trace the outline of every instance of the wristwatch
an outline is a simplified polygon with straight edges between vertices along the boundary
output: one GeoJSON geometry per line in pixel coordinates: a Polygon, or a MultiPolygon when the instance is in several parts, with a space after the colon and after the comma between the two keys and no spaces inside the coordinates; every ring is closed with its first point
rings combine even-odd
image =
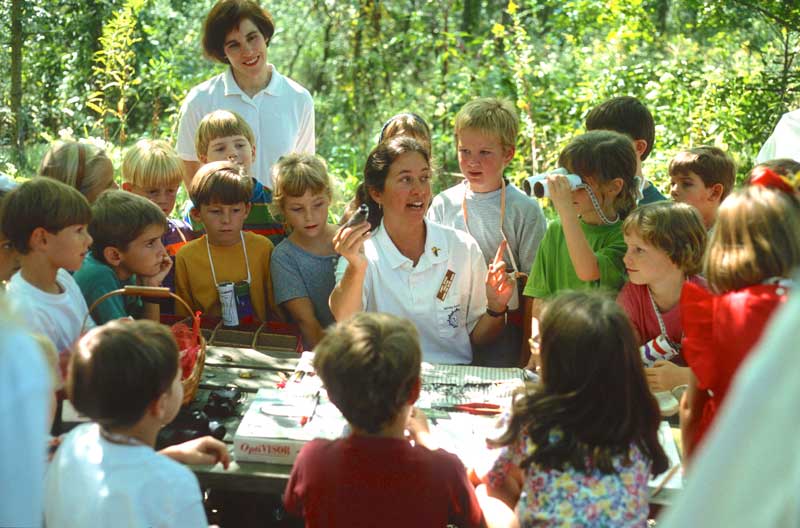
{"type": "Polygon", "coordinates": [[[508,307],[506,306],[503,311],[497,312],[499,311],[494,311],[490,309],[487,306],[486,313],[487,314],[491,317],[497,318],[505,316],[505,315],[508,311],[508,307]]]}

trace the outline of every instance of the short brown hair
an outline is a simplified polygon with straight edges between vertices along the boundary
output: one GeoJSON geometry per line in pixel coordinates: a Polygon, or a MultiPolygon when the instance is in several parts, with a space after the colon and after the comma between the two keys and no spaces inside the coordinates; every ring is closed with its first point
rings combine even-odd
{"type": "Polygon", "coordinates": [[[430,128],[428,124],[422,117],[415,113],[405,112],[393,116],[385,122],[380,133],[379,142],[383,142],[400,135],[414,138],[431,152],[432,138],[430,128]]]}
{"type": "Polygon", "coordinates": [[[226,137],[237,136],[242,136],[246,138],[252,147],[255,146],[255,137],[252,129],[243,117],[237,113],[227,110],[215,110],[205,115],[198,126],[195,138],[195,147],[197,156],[207,156],[209,145],[213,140],[226,137]]]}
{"type": "Polygon", "coordinates": [[[649,155],[652,150],[655,138],[655,128],[654,119],[648,108],[635,97],[627,96],[620,96],[608,100],[593,108],[586,117],[585,124],[587,130],[610,130],[627,135],[634,140],[643,140],[648,144],[645,150],[640,157],[643,162],[649,155]]]}
{"type": "Polygon", "coordinates": [[[621,218],[625,218],[629,212],[637,206],[638,186],[636,182],[636,153],[630,138],[617,132],[606,130],[593,130],[573,138],[560,154],[558,162],[561,167],[584,178],[589,177],[601,184],[610,182],[616,178],[622,179],[623,185],[619,193],[614,200],[614,207],[621,218]]]}
{"type": "Polygon", "coordinates": [[[485,133],[497,136],[504,148],[514,148],[517,140],[519,119],[516,109],[510,100],[495,98],[480,98],[471,101],[464,105],[456,116],[454,128],[456,139],[461,132],[466,129],[475,129],[485,133]]]}
{"type": "Polygon", "coordinates": [[[108,187],[109,182],[105,181],[109,176],[113,181],[114,168],[105,151],[93,145],[72,140],[58,140],[52,143],[42,160],[37,175],[51,178],[64,183],[76,189],[85,196],[91,195],[94,189],[100,187],[104,189],[108,187]]]}
{"type": "Polygon", "coordinates": [[[351,424],[370,433],[375,433],[397,416],[402,406],[408,402],[415,383],[419,380],[421,369],[421,352],[417,330],[409,320],[388,314],[361,312],[329,329],[315,349],[314,366],[325,386],[331,400],[351,424]]]}
{"type": "Polygon", "coordinates": [[[685,175],[691,172],[698,175],[707,188],[719,183],[724,188],[720,200],[724,200],[733,189],[736,169],[734,161],[721,149],[711,146],[701,146],[680,152],[670,161],[668,171],[670,176],[679,175],[685,175]]]}
{"type": "Polygon", "coordinates": [[[121,169],[123,181],[144,189],[168,186],[179,186],[184,176],[184,166],[181,159],[167,141],[160,140],[142,139],[126,152],[121,169]]]}
{"type": "Polygon", "coordinates": [[[276,218],[282,218],[286,197],[302,197],[308,190],[315,194],[324,194],[330,201],[332,197],[332,186],[325,161],[319,156],[306,153],[293,153],[282,157],[272,168],[273,192],[273,198],[269,208],[276,218]]]}
{"type": "Polygon", "coordinates": [[[26,254],[30,251],[30,238],[34,230],[40,227],[51,233],[57,233],[68,226],[80,224],[89,224],[91,217],[91,209],[85,196],[72,187],[51,178],[35,178],[24,183],[9,193],[3,200],[2,217],[0,221],[4,234],[19,253],[26,254]]]}
{"type": "Polygon", "coordinates": [[[93,237],[92,254],[97,260],[105,262],[104,251],[106,247],[114,247],[121,251],[126,251],[130,243],[142,234],[145,229],[153,225],[167,226],[167,220],[164,214],[156,204],[141,196],[121,190],[111,190],[102,194],[92,206],[92,219],[89,225],[89,234],[93,237]]]}
{"type": "Polygon", "coordinates": [[[672,262],[687,275],[695,275],[701,271],[707,238],[707,232],[698,211],[688,204],[662,201],[637,207],[625,220],[622,227],[623,233],[627,234],[634,232],[648,244],[666,253],[672,262]]]}
{"type": "Polygon", "coordinates": [[[77,410],[105,427],[118,427],[134,425],[143,417],[149,405],[169,390],[178,372],[178,345],[168,328],[152,321],[139,320],[135,321],[113,321],[92,330],[80,339],[75,352],[72,356],[67,383],[67,395],[77,410]]]}
{"type": "Polygon", "coordinates": [[[205,20],[202,41],[203,51],[208,58],[224,63],[228,63],[224,50],[225,38],[232,31],[237,28],[243,19],[250,19],[260,31],[268,45],[275,31],[274,23],[270,13],[253,0],[219,0],[209,12],[205,20]]]}
{"type": "Polygon", "coordinates": [[[721,204],[704,263],[705,275],[711,288],[719,294],[759,283],[770,277],[790,277],[794,269],[800,266],[800,211],[794,198],[782,192],[759,186],[749,186],[733,193],[721,204]]]}
{"type": "Polygon", "coordinates": [[[189,192],[194,206],[198,208],[203,205],[209,205],[214,202],[226,205],[231,205],[239,203],[249,203],[253,190],[253,179],[243,174],[240,167],[236,164],[228,161],[219,161],[206,164],[201,167],[193,178],[189,192]]]}

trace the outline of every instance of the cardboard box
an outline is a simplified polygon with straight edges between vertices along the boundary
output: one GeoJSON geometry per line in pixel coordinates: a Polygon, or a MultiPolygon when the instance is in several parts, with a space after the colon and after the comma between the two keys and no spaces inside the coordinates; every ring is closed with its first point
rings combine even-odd
{"type": "Polygon", "coordinates": [[[313,438],[325,438],[334,439],[342,436],[346,423],[338,410],[328,400],[323,390],[310,394],[298,393],[277,389],[259,389],[244,416],[234,436],[234,457],[238,461],[292,465],[303,445],[313,438]]]}

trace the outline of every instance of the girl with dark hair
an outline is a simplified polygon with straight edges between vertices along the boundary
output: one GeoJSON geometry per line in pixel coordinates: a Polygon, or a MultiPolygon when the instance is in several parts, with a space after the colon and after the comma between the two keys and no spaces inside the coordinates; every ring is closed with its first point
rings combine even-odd
{"type": "Polygon", "coordinates": [[[341,256],[337,270],[337,284],[330,298],[330,306],[336,320],[340,321],[359,311],[386,312],[410,318],[419,329],[424,361],[445,363],[470,363],[472,359],[472,343],[490,343],[503,327],[505,314],[512,290],[502,260],[502,245],[488,271],[479,247],[470,235],[430,222],[425,217],[431,197],[429,152],[415,139],[401,136],[377,146],[368,157],[359,194],[370,210],[367,221],[355,226],[344,225],[334,237],[334,248],[341,256]]]}
{"type": "Polygon", "coordinates": [[[488,440],[490,447],[500,447],[491,470],[483,479],[488,496],[498,498],[514,509],[522,526],[645,526],[648,513],[648,476],[661,474],[668,466],[668,460],[658,441],[660,414],[658,406],[648,387],[632,328],[625,314],[612,298],[589,292],[569,292],[561,295],[545,306],[540,326],[541,386],[515,400],[507,429],[497,440],[488,440]]]}
{"type": "Polygon", "coordinates": [[[268,47],[275,31],[275,26],[271,15],[254,0],[218,0],[205,19],[202,42],[205,55],[210,59],[228,66],[225,71],[192,88],[186,97],[181,108],[176,150],[184,161],[189,182],[201,164],[195,149],[195,136],[200,122],[207,113],[221,109],[233,111],[242,116],[255,133],[255,147],[257,154],[252,169],[252,176],[271,189],[271,167],[282,156],[293,151],[315,153],[315,117],[312,97],[306,89],[291,79],[280,74],[274,66],[268,62],[268,47]]]}

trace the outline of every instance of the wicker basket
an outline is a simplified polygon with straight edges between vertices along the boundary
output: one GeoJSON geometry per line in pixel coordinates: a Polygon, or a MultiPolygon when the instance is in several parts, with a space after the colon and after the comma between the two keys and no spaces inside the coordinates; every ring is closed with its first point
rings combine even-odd
{"type": "MultiPolygon", "coordinates": [[[[200,312],[194,312],[194,315],[190,316],[192,332],[192,336],[200,346],[192,371],[189,376],[182,380],[184,393],[183,400],[183,405],[187,405],[192,402],[197,392],[202,376],[206,354],[206,341],[200,332],[200,312]]],[[[82,326],[82,334],[91,312],[101,303],[112,296],[123,295],[148,298],[172,298],[183,305],[189,313],[193,313],[191,307],[180,297],[173,293],[168,288],[158,287],[134,286],[130,285],[107,293],[95,300],[89,308],[82,326]]]]}

